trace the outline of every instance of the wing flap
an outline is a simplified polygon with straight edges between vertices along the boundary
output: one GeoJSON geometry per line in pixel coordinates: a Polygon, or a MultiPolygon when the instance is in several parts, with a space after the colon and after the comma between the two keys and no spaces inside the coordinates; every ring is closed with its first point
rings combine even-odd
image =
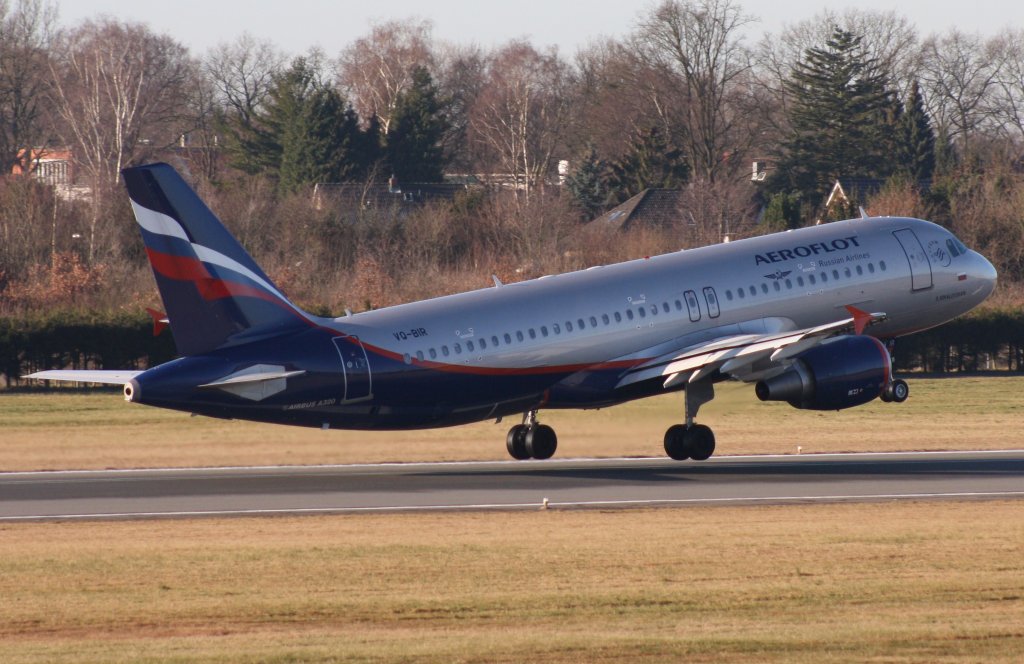
{"type": "Polygon", "coordinates": [[[694,382],[718,370],[742,379],[750,378],[749,368],[755,363],[767,359],[774,363],[782,363],[839,334],[850,333],[860,334],[866,326],[886,320],[886,313],[867,313],[848,305],[851,317],[809,328],[764,334],[731,335],[662,355],[628,371],[617,384],[618,388],[661,377],[666,388],[685,382],[694,382]]]}

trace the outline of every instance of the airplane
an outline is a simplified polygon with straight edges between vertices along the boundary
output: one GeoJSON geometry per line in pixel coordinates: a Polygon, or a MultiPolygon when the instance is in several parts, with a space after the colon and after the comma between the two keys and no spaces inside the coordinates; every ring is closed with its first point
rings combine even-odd
{"type": "Polygon", "coordinates": [[[507,452],[518,460],[551,458],[557,447],[556,431],[537,420],[541,409],[596,409],[667,392],[683,392],[682,421],[667,428],[663,443],[669,458],[705,460],[716,451],[713,430],[694,421],[701,406],[714,398],[714,384],[731,379],[753,384],[759,400],[787,402],[797,409],[840,410],[873,401],[902,402],[910,395],[907,383],[893,376],[891,354],[893,339],[937,326],[976,307],[992,293],[998,276],[991,263],[938,224],[911,218],[863,217],[507,284],[495,277],[493,287],[332,318],[317,317],[300,309],[281,292],[176,171],[165,163],[126,168],[122,173],[180,358],[143,371],[49,370],[27,376],[35,379],[121,384],[126,401],[210,416],[314,427],[389,430],[442,427],[522,415],[506,436],[507,452]]]}

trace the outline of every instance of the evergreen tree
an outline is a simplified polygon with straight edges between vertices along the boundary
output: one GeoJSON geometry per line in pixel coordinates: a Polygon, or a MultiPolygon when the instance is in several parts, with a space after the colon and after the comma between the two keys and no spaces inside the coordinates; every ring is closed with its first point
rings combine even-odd
{"type": "Polygon", "coordinates": [[[620,203],[648,188],[676,188],[686,183],[690,172],[689,165],[686,161],[683,151],[669,143],[657,127],[652,127],[648,130],[639,133],[635,138],[630,150],[620,159],[609,166],[608,188],[613,202],[620,203]]]}
{"type": "Polygon", "coordinates": [[[379,126],[371,122],[372,137],[359,130],[359,118],[336,90],[323,84],[314,65],[301,56],[275,80],[264,109],[255,116],[251,126],[238,131],[239,140],[233,154],[233,164],[250,173],[262,172],[277,178],[279,191],[285,193],[292,192],[305,185],[322,182],[345,182],[365,177],[371,159],[376,160],[379,153],[379,126]]]}
{"type": "Polygon", "coordinates": [[[606,164],[598,158],[595,148],[590,144],[587,153],[578,166],[566,179],[565,184],[567,190],[572,197],[575,205],[580,211],[585,221],[593,220],[607,208],[609,193],[606,181],[606,164]]]}
{"type": "Polygon", "coordinates": [[[911,90],[905,106],[905,112],[901,119],[900,127],[902,142],[898,153],[901,167],[914,181],[930,180],[934,174],[936,163],[936,139],[929,116],[926,110],[918,82],[915,80],[912,84],[911,90]]]}
{"type": "Polygon", "coordinates": [[[441,145],[449,124],[438,98],[438,90],[427,70],[417,66],[412,73],[412,85],[398,96],[386,139],[387,158],[393,174],[399,182],[439,182],[443,180],[443,171],[447,161],[441,145]]]}
{"type": "Polygon", "coordinates": [[[768,189],[798,193],[803,200],[818,204],[835,181],[842,177],[886,177],[891,171],[892,126],[894,118],[886,116],[893,111],[892,96],[886,85],[885,75],[861,46],[861,37],[836,27],[823,48],[808,48],[803,61],[797,64],[786,87],[793,100],[790,118],[792,134],[783,144],[783,154],[768,189]]]}

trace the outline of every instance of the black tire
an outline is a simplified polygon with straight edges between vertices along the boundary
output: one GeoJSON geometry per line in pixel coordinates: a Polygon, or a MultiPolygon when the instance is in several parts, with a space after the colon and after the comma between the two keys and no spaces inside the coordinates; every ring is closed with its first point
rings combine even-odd
{"type": "Polygon", "coordinates": [[[715,450],[716,443],[714,435],[711,429],[704,425],[694,425],[685,431],[686,446],[689,452],[690,458],[696,461],[702,461],[706,460],[712,456],[715,450]]]}
{"type": "Polygon", "coordinates": [[[525,436],[525,450],[528,455],[535,459],[542,460],[551,458],[554,454],[557,448],[557,437],[555,432],[550,426],[544,425],[536,425],[533,427],[529,428],[525,436]]]}
{"type": "Polygon", "coordinates": [[[893,401],[891,384],[884,388],[880,394],[879,397],[882,402],[889,403],[893,401]]]}
{"type": "Polygon", "coordinates": [[[904,380],[898,379],[892,382],[891,387],[892,399],[897,403],[901,403],[907,400],[909,396],[909,386],[904,380]]]}
{"type": "Polygon", "coordinates": [[[679,424],[669,427],[664,436],[664,447],[665,451],[670,458],[679,461],[683,461],[689,459],[690,455],[688,447],[686,443],[686,426],[679,424]]]}
{"type": "Polygon", "coordinates": [[[530,457],[526,449],[526,439],[527,427],[521,424],[512,427],[507,434],[506,444],[508,452],[515,460],[526,460],[530,457]]]}

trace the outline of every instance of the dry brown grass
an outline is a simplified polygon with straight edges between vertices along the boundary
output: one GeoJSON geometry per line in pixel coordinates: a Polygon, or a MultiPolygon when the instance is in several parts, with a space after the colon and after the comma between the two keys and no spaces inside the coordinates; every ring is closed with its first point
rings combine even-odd
{"type": "MultiPolygon", "coordinates": [[[[492,422],[446,429],[404,432],[325,431],[202,418],[124,403],[118,394],[53,393],[47,394],[0,394],[0,421],[4,422],[0,444],[0,470],[298,464],[507,459],[504,440],[510,421],[496,425],[492,422]]],[[[912,397],[903,405],[875,403],[841,412],[798,411],[785,404],[757,402],[750,385],[724,384],[717,388],[719,398],[702,409],[699,420],[715,428],[720,454],[795,453],[798,446],[806,453],[849,451],[995,449],[1022,448],[1019,423],[1024,410],[1024,377],[973,377],[969,378],[911,379],[912,397]]],[[[681,419],[683,396],[676,393],[599,411],[543,411],[541,420],[554,426],[560,435],[559,457],[661,456],[664,429],[681,419]]]]}
{"type": "Polygon", "coordinates": [[[1024,525],[1019,501],[840,505],[628,511],[410,515],[97,523],[0,525],[0,659],[6,662],[67,661],[123,661],[608,662],[612,661],[793,662],[1020,662],[1024,656],[1024,525]]]}

